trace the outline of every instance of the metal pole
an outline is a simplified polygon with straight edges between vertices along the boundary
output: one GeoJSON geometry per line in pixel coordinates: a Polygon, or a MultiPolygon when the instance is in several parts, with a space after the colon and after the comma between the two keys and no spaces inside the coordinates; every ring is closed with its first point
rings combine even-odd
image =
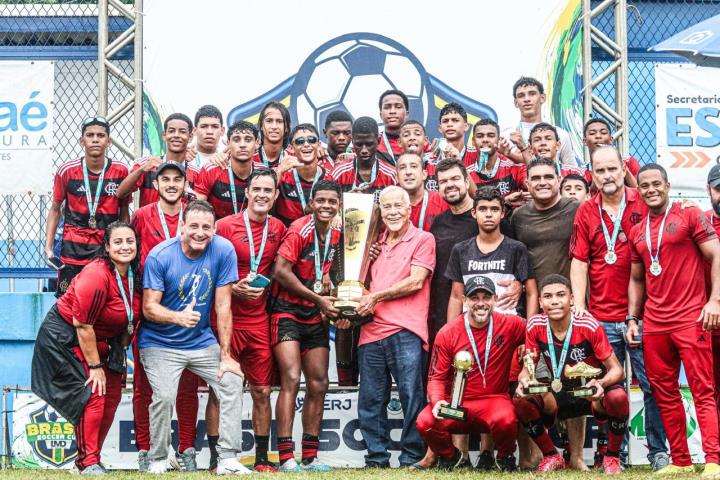
{"type": "Polygon", "coordinates": [[[134,152],[136,160],[142,156],[143,148],[143,0],[135,0],[135,23],[134,46],[134,67],[135,71],[134,106],[134,152]]]}
{"type": "Polygon", "coordinates": [[[627,41],[627,0],[617,0],[615,7],[615,38],[619,48],[618,55],[619,53],[620,66],[615,75],[615,82],[616,110],[622,120],[622,133],[618,140],[618,147],[623,157],[629,156],[629,132],[628,85],[628,64],[627,41]]]}
{"type": "Polygon", "coordinates": [[[105,64],[106,59],[105,50],[108,44],[108,0],[98,0],[98,114],[105,116],[108,111],[108,77],[107,68],[105,64]]]}
{"type": "Polygon", "coordinates": [[[583,115],[584,121],[588,119],[592,116],[592,51],[591,28],[592,21],[591,14],[591,0],[583,0],[582,7],[583,35],[583,115]]]}

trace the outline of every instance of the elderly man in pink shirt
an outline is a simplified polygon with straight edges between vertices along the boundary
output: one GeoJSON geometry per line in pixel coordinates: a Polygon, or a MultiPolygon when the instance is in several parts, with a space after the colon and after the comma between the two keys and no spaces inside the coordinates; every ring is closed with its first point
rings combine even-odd
{"type": "Polygon", "coordinates": [[[397,186],[389,186],[382,191],[379,198],[381,216],[386,228],[379,241],[381,251],[371,267],[370,292],[361,298],[358,313],[373,316],[373,320],[362,326],[359,341],[359,358],[360,384],[358,404],[359,425],[368,450],[365,460],[368,467],[389,467],[389,438],[387,411],[393,378],[397,386],[404,415],[399,462],[401,466],[409,466],[421,459],[426,448],[415,426],[416,417],[426,404],[423,383],[428,347],[428,318],[430,291],[430,281],[435,264],[435,241],[431,234],[418,229],[410,223],[411,204],[407,192],[397,186]]]}

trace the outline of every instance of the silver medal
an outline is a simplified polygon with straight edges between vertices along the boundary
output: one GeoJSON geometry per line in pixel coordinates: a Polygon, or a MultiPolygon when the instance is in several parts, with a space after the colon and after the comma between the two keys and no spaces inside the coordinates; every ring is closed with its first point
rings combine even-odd
{"type": "Polygon", "coordinates": [[[134,331],[134,325],[132,323],[128,323],[127,329],[128,335],[132,335],[134,331]]]}
{"type": "Polygon", "coordinates": [[[252,283],[257,277],[257,273],[252,271],[251,271],[247,274],[246,278],[248,283],[252,283]]]}
{"type": "Polygon", "coordinates": [[[556,393],[562,391],[562,383],[560,379],[554,379],[551,383],[551,389],[556,393]]]}
{"type": "Polygon", "coordinates": [[[650,273],[655,276],[659,276],[662,272],[662,268],[659,262],[657,261],[653,261],[650,266],[650,273]]]}
{"type": "Polygon", "coordinates": [[[615,252],[611,250],[609,250],[604,257],[605,262],[610,265],[615,264],[617,260],[617,256],[615,252]]]}
{"type": "Polygon", "coordinates": [[[320,294],[322,292],[323,288],[323,286],[322,281],[318,280],[314,282],[313,286],[313,290],[316,294],[320,294]]]}
{"type": "Polygon", "coordinates": [[[88,226],[92,229],[96,229],[97,227],[97,222],[94,216],[91,216],[88,221],[88,226]]]}

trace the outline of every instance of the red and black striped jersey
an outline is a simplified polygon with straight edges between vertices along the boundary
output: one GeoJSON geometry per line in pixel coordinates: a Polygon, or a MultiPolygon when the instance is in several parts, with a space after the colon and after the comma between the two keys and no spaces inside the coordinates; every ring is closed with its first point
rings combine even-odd
{"type": "MultiPolygon", "coordinates": [[[[287,226],[299,218],[310,212],[304,212],[300,196],[300,192],[297,187],[294,174],[296,169],[294,168],[283,173],[279,180],[278,185],[279,194],[275,204],[275,215],[287,226]]],[[[307,206],[310,202],[311,194],[311,190],[314,183],[299,176],[301,189],[307,206]]],[[[332,179],[324,168],[320,167],[321,171],[319,179],[332,179]]]]}
{"type": "MultiPolygon", "coordinates": [[[[157,166],[151,170],[142,174],[138,179],[132,191],[134,192],[140,190],[139,206],[142,207],[155,202],[159,201],[159,195],[153,183],[156,178],[157,166]]],[[[199,169],[195,162],[189,162],[185,162],[186,174],[186,178],[190,188],[194,188],[197,177],[199,173],[199,169]]],[[[148,157],[143,157],[133,165],[132,170],[133,173],[141,168],[148,161],[148,157]]]]}
{"type": "Polygon", "coordinates": [[[238,213],[246,207],[246,203],[245,190],[248,184],[249,177],[242,179],[238,178],[233,171],[233,180],[235,187],[235,198],[237,209],[235,213],[232,197],[232,191],[230,186],[228,169],[221,168],[213,164],[206,164],[201,168],[195,187],[195,192],[200,195],[204,195],[214,208],[217,220],[233,214],[238,213]]]}
{"type": "MultiPolygon", "coordinates": [[[[128,167],[119,161],[108,159],[100,195],[95,214],[97,228],[91,229],[88,224],[90,216],[83,175],[83,163],[80,158],[66,162],[60,166],[55,175],[53,190],[53,201],[58,204],[65,203],[63,241],[60,257],[64,263],[76,265],[86,265],[102,246],[105,227],[115,221],[119,220],[121,207],[130,203],[130,197],[121,200],[116,196],[117,188],[129,173],[128,167]]],[[[90,195],[94,202],[99,175],[89,172],[90,195]]]]}
{"type": "MultiPolygon", "coordinates": [[[[278,250],[278,254],[293,264],[292,272],[305,287],[311,290],[316,280],[314,248],[316,229],[313,215],[306,215],[292,223],[285,235],[278,250]]],[[[313,303],[294,296],[278,284],[274,284],[271,312],[273,318],[290,318],[301,323],[314,324],[321,322],[321,315],[320,308],[313,303]]],[[[341,230],[334,229],[329,230],[330,238],[330,244],[327,257],[322,263],[322,274],[328,274],[331,266],[340,246],[341,230]]],[[[325,241],[319,241],[320,258],[324,255],[325,241]]]]}
{"type": "Polygon", "coordinates": [[[494,176],[490,177],[489,175],[477,172],[477,162],[467,166],[467,170],[470,177],[477,187],[486,186],[490,186],[498,188],[504,197],[511,193],[518,191],[525,190],[526,172],[526,166],[523,164],[516,164],[510,161],[504,161],[499,158],[495,160],[500,162],[498,169],[494,176]]]}
{"type": "MultiPolygon", "coordinates": [[[[357,173],[355,167],[355,160],[349,160],[335,166],[332,174],[332,178],[340,187],[343,192],[351,191],[358,186],[364,183],[357,173]]],[[[375,193],[388,186],[397,184],[396,175],[396,169],[391,165],[380,158],[376,158],[377,170],[377,174],[375,180],[362,192],[366,193],[375,193]]]]}

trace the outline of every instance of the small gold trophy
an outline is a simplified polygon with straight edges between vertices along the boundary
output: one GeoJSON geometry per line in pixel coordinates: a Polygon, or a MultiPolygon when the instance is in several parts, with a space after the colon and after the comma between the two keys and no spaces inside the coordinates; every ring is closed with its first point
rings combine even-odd
{"type": "Polygon", "coordinates": [[[527,387],[523,388],[523,393],[526,395],[537,395],[549,392],[551,390],[549,385],[538,381],[536,377],[536,369],[534,360],[537,355],[534,351],[528,349],[523,357],[523,363],[525,368],[528,372],[529,378],[527,387]]]}
{"type": "Polygon", "coordinates": [[[358,299],[363,296],[365,287],[364,283],[369,267],[369,252],[379,232],[380,222],[378,209],[374,202],[374,195],[369,194],[345,192],[343,196],[343,207],[342,211],[343,219],[344,247],[343,255],[344,269],[344,280],[340,282],[337,288],[336,299],[334,305],[340,312],[340,317],[348,320],[355,325],[363,324],[365,319],[357,314],[358,299]]]}
{"type": "Polygon", "coordinates": [[[472,368],[473,360],[472,355],[467,351],[462,350],[456,353],[454,358],[453,365],[455,369],[455,377],[453,382],[450,406],[441,406],[438,415],[441,417],[461,421],[466,421],[467,410],[461,406],[462,398],[468,371],[472,368]]]}
{"type": "Polygon", "coordinates": [[[571,379],[580,379],[581,386],[577,388],[570,390],[569,394],[574,397],[588,397],[592,396],[596,393],[597,389],[595,386],[586,387],[587,380],[598,376],[602,373],[602,369],[591,366],[581,361],[574,365],[575,366],[566,365],[564,371],[566,378],[571,379]]]}

